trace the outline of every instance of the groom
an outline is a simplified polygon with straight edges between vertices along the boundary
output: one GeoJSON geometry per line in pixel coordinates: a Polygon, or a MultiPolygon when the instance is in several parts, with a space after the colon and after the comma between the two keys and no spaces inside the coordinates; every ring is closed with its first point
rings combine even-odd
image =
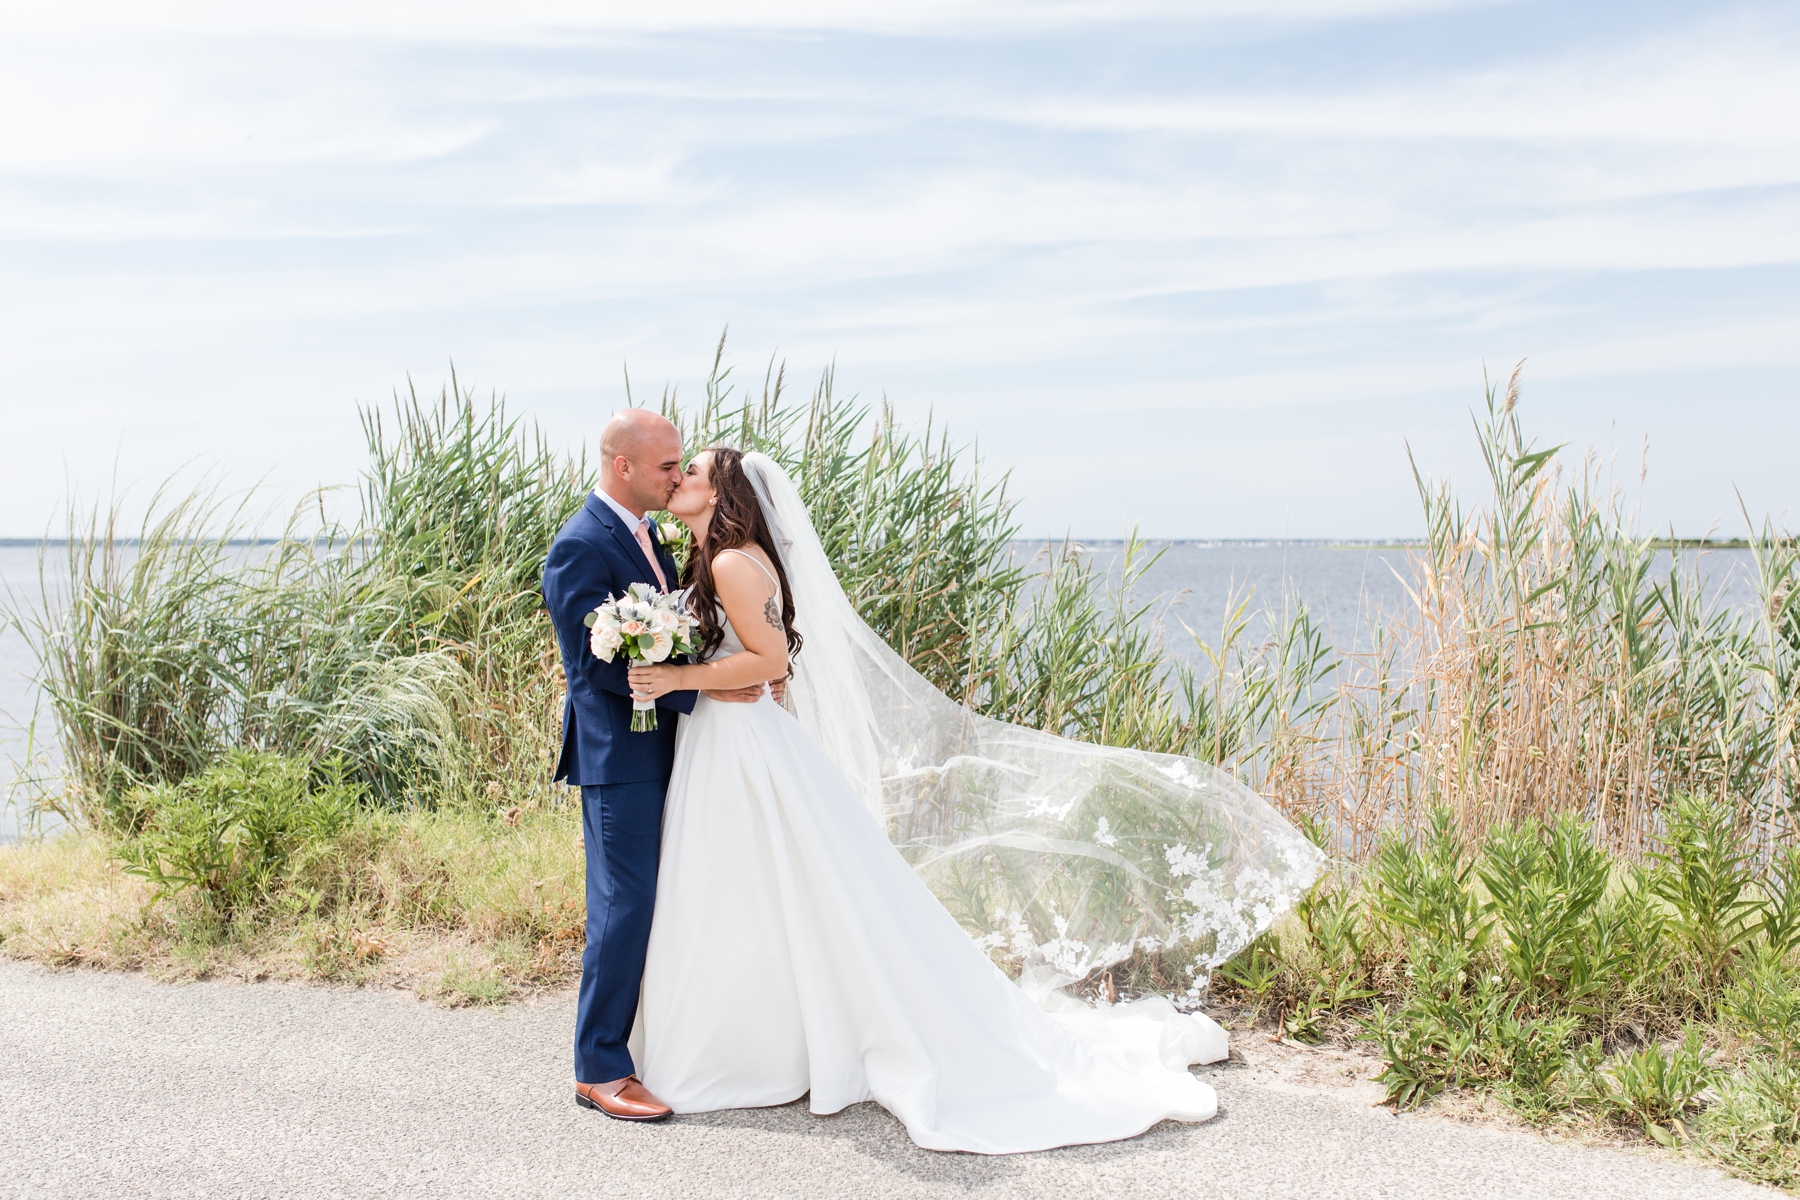
{"type": "MultiPolygon", "coordinates": [[[[576,1020],[575,1069],[577,1103],[621,1120],[654,1121],[671,1112],[637,1080],[627,1043],[635,1019],[655,897],[662,813],[674,755],[677,713],[692,713],[697,693],[677,692],[662,696],[657,730],[631,732],[631,696],[624,654],[605,664],[591,653],[584,617],[612,595],[621,595],[632,582],[670,591],[678,585],[678,569],[646,513],[664,508],[682,480],[682,443],[676,426],[654,413],[630,408],[613,416],[602,434],[600,484],[562,528],[548,552],[542,591],[558,637],[567,683],[563,744],[555,778],[581,788],[586,866],[586,938],[576,1020]]],[[[756,701],[764,690],[759,686],[735,692],[708,692],[715,700],[756,701]]]]}

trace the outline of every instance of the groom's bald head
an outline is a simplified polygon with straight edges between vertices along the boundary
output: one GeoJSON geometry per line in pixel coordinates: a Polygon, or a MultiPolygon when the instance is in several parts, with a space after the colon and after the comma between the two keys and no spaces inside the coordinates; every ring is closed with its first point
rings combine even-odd
{"type": "Polygon", "coordinates": [[[681,480],[682,445],[679,430],[666,418],[646,410],[631,408],[616,412],[601,432],[601,488],[625,506],[639,513],[663,508],[681,480]]]}
{"type": "Polygon", "coordinates": [[[633,461],[641,461],[646,450],[672,444],[678,458],[681,444],[679,432],[671,422],[658,414],[643,409],[629,408],[614,414],[602,432],[600,446],[606,463],[610,466],[615,459],[622,456],[633,461]]]}

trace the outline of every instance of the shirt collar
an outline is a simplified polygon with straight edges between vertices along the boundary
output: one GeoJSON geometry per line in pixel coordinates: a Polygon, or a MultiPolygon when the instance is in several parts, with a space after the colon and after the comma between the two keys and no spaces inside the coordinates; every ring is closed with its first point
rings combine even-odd
{"type": "Polygon", "coordinates": [[[644,521],[648,520],[648,513],[641,517],[633,513],[601,489],[596,487],[593,494],[610,506],[625,522],[628,528],[634,530],[638,528],[644,521]]]}

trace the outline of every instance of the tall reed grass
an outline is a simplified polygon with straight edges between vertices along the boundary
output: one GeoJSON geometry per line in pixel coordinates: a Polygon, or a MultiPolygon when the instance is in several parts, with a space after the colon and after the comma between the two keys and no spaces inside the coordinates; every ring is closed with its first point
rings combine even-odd
{"type": "Polygon", "coordinates": [[[1471,835],[1520,819],[1572,814],[1592,822],[1600,842],[1627,855],[1640,856],[1659,840],[1662,807],[1674,795],[1701,794],[1729,803],[1763,856],[1794,836],[1799,703],[1800,611],[1793,540],[1767,522],[1751,540],[1762,603],[1756,613],[1737,612],[1711,601],[1699,563],[1677,550],[1666,576],[1656,569],[1657,539],[1637,527],[1619,492],[1606,487],[1592,458],[1564,464],[1560,447],[1538,448],[1523,430],[1517,372],[1503,390],[1490,386],[1476,429],[1487,468],[1489,491],[1474,505],[1417,473],[1428,539],[1417,555],[1406,609],[1380,616],[1373,654],[1343,657],[1315,755],[1279,793],[1289,805],[1329,817],[1359,857],[1371,851],[1386,828],[1419,829],[1432,808],[1447,806],[1471,835]]]}
{"type": "Polygon", "coordinates": [[[552,454],[495,401],[481,406],[469,392],[446,389],[435,403],[397,396],[391,415],[365,414],[371,466],[361,486],[362,516],[353,526],[302,527],[318,506],[303,502],[280,535],[264,544],[242,545],[249,528],[245,505],[207,492],[153,503],[135,538],[121,537],[116,508],[72,516],[65,575],[52,580],[43,555],[41,602],[13,614],[37,653],[42,687],[57,717],[66,785],[41,800],[75,823],[130,833],[138,816],[129,798],[138,789],[179,782],[236,749],[267,751],[323,764],[340,758],[381,806],[429,808],[494,784],[494,799],[549,783],[539,738],[560,714],[535,578],[556,525],[587,486],[580,462],[552,454]]]}
{"type": "MultiPolygon", "coordinates": [[[[692,449],[722,441],[771,453],[795,474],[847,592],[870,622],[943,690],[992,715],[1088,740],[1192,755],[1234,769],[1298,820],[1322,827],[1351,861],[1368,856],[1386,829],[1423,830],[1427,813],[1447,807],[1470,837],[1521,818],[1583,817],[1607,847],[1633,857],[1652,847],[1667,797],[1696,792],[1728,800],[1760,856],[1792,837],[1800,705],[1800,556],[1792,539],[1766,522],[1753,539],[1763,605],[1754,617],[1709,605],[1697,564],[1680,554],[1667,575],[1654,569],[1655,547],[1593,464],[1534,444],[1523,428],[1517,379],[1490,390],[1474,424],[1489,472],[1485,496],[1464,498],[1416,471],[1428,539],[1413,555],[1406,606],[1373,616],[1363,651],[1338,650],[1303,605],[1291,603],[1266,637],[1250,596],[1239,597],[1220,631],[1180,631],[1140,583],[1155,556],[1135,540],[1112,572],[1072,544],[1024,562],[1005,481],[939,429],[906,430],[888,409],[838,399],[830,369],[800,402],[775,363],[751,389],[738,387],[721,342],[700,398],[661,397],[692,449]],[[1197,642],[1198,656],[1171,654],[1174,637],[1197,642]]],[[[363,418],[369,456],[355,522],[320,527],[308,502],[268,546],[234,545],[251,528],[244,503],[214,494],[160,495],[129,546],[111,508],[74,515],[65,576],[42,584],[65,599],[12,613],[33,642],[63,744],[67,788],[43,801],[78,823],[130,831],[133,789],[178,782],[237,748],[345,764],[352,781],[385,808],[549,803],[562,683],[536,581],[549,539],[593,482],[584,458],[557,453],[537,431],[454,381],[433,401],[409,392],[363,418]]]]}

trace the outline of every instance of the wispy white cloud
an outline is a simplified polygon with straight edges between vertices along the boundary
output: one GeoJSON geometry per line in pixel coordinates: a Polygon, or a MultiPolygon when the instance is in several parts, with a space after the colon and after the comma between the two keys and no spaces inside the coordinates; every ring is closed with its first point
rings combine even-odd
{"type": "Polygon", "coordinates": [[[1800,130],[1788,115],[1800,105],[1800,79],[1792,68],[1800,54],[1800,30],[1764,19],[1735,18],[1601,47],[1554,51],[1530,61],[1463,72],[1424,64],[1417,78],[1383,80],[1373,86],[1250,94],[1157,91],[1143,96],[1094,94],[1032,97],[1000,110],[1007,118],[1065,129],[1202,134],[1231,133],[1348,140],[1355,143],[1397,139],[1531,141],[1556,144],[1595,141],[1691,145],[1710,151],[1747,148],[1790,149],[1800,144],[1800,130]]]}
{"type": "MultiPolygon", "coordinates": [[[[29,529],[57,486],[42,465],[95,437],[129,439],[138,471],[212,421],[241,470],[259,474],[305,449],[325,478],[355,469],[351,397],[378,398],[405,368],[431,370],[453,353],[571,435],[617,395],[620,358],[644,381],[691,372],[718,326],[732,320],[747,351],[780,344],[799,364],[837,359],[871,389],[889,385],[911,413],[934,402],[998,457],[1030,453],[1025,477],[1049,482],[1130,435],[1083,425],[1083,407],[1180,421],[1263,412],[1272,443],[1339,405],[1386,414],[1394,446],[1425,398],[1467,393],[1482,361],[1529,355],[1545,384],[1710,369],[1779,373],[1800,364],[1800,131],[1800,25],[1774,7],[1673,24],[1648,19],[1529,52],[1387,54],[1388,33],[1460,48],[1464,21],[1505,21],[1506,7],[1419,4],[995,5],[768,5],[614,9],[583,6],[208,6],[10,9],[0,48],[0,108],[29,118],[0,124],[1,391],[59,400],[0,484],[0,522],[29,529]],[[1017,426],[1033,412],[1065,422],[1067,450],[1017,426]],[[299,411],[313,423],[305,436],[258,437],[299,411]],[[1206,54],[1244,69],[1199,71],[1172,66],[1206,54]]],[[[1263,482],[1353,533],[1397,501],[1332,502],[1330,477],[1263,482]]],[[[1176,533],[1270,532],[1221,528],[1164,480],[1143,493],[1176,533]]],[[[1087,501],[1046,482],[1025,510],[1045,528],[1066,527],[1087,501]]]]}
{"type": "Polygon", "coordinates": [[[515,0],[502,6],[479,0],[318,0],[302,5],[232,0],[169,0],[153,7],[117,0],[13,0],[8,21],[14,30],[42,35],[75,33],[91,39],[97,30],[119,35],[246,34],[432,41],[563,43],[576,34],[605,37],[626,33],[829,32],[987,37],[1028,35],[1139,22],[1203,23],[1230,21],[1273,23],[1334,21],[1485,6],[1505,0],[915,0],[903,5],[884,0],[670,0],[654,5],[621,0],[515,0]]]}

